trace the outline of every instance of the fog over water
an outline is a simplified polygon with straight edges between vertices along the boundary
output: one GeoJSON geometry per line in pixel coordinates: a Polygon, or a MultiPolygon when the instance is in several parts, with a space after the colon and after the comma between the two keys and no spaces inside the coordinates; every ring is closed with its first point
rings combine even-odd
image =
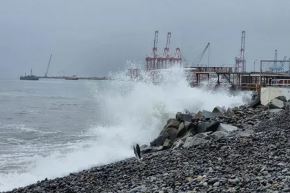
{"type": "Polygon", "coordinates": [[[290,0],[193,0],[176,1],[172,0],[124,0],[120,1],[114,0],[46,0],[42,1],[30,0],[0,0],[0,6],[0,43],[0,78],[15,78],[32,68],[36,74],[43,75],[45,71],[49,56],[53,52],[53,59],[49,74],[53,75],[74,74],[85,76],[106,75],[111,71],[116,71],[124,68],[127,60],[132,60],[143,65],[145,56],[151,53],[154,30],[160,30],[159,47],[163,49],[165,42],[165,36],[168,31],[172,31],[172,47],[180,47],[185,58],[190,61],[200,54],[207,42],[211,42],[211,65],[234,64],[234,57],[239,54],[241,30],[246,30],[246,57],[249,69],[253,68],[254,59],[272,59],[274,55],[274,49],[278,49],[278,57],[290,56],[289,52],[290,48],[289,40],[290,28],[288,24],[290,16],[289,8],[290,0]]]}

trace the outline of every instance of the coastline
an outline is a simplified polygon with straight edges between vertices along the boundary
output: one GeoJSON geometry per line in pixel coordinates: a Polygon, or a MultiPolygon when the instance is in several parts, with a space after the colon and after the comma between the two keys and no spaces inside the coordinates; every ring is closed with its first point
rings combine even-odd
{"type": "Polygon", "coordinates": [[[289,141],[290,135],[290,130],[289,126],[290,118],[290,112],[289,108],[281,109],[274,111],[262,106],[256,108],[240,106],[237,111],[242,115],[237,119],[242,119],[244,123],[250,123],[229,135],[225,137],[217,138],[208,138],[208,143],[202,143],[187,147],[176,147],[144,154],[141,162],[135,158],[131,158],[110,164],[71,174],[65,177],[48,180],[44,180],[28,186],[10,191],[11,193],[24,192],[117,192],[164,192],[265,192],[285,192],[290,191],[290,145],[289,141]],[[249,116],[258,121],[256,122],[248,118],[246,112],[253,111],[249,116]]]}

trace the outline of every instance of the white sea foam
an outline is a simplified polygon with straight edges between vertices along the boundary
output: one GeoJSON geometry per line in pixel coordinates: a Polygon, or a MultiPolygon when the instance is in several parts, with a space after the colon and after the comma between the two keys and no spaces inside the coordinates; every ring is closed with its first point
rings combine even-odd
{"type": "Polygon", "coordinates": [[[72,150],[66,153],[55,152],[47,157],[35,156],[31,159],[33,164],[30,165],[26,172],[18,173],[8,173],[0,176],[0,191],[9,190],[16,187],[27,185],[46,178],[54,178],[87,168],[112,162],[133,156],[133,152],[130,146],[134,143],[149,143],[153,138],[157,136],[166,120],[170,117],[174,117],[176,112],[185,110],[195,112],[199,110],[212,110],[214,106],[220,106],[229,107],[239,105],[243,103],[243,98],[249,94],[244,93],[234,96],[224,91],[215,92],[199,88],[191,88],[188,84],[184,77],[184,72],[180,69],[174,69],[163,75],[163,80],[157,85],[151,83],[147,81],[131,82],[127,81],[122,74],[118,74],[118,80],[105,82],[105,89],[98,88],[95,95],[99,105],[99,115],[100,123],[88,129],[84,135],[95,136],[97,140],[91,141],[81,142],[74,144],[72,150]]]}

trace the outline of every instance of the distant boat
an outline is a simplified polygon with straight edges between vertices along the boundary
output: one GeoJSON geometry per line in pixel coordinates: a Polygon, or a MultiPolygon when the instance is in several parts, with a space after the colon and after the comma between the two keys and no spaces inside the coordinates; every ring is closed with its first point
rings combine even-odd
{"type": "Polygon", "coordinates": [[[74,75],[70,77],[65,77],[65,80],[78,80],[79,78],[75,75],[74,75]]]}
{"type": "Polygon", "coordinates": [[[39,80],[39,77],[36,76],[32,74],[32,69],[30,72],[30,75],[26,75],[26,73],[24,76],[20,76],[20,80],[39,80]]]}

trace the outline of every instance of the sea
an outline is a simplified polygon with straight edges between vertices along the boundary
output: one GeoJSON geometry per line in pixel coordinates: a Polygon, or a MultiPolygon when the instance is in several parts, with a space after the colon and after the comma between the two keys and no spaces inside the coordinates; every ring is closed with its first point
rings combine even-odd
{"type": "Polygon", "coordinates": [[[177,112],[196,112],[200,110],[212,110],[215,106],[232,107],[243,104],[249,97],[249,93],[237,93],[233,94],[224,89],[212,91],[206,88],[191,88],[186,80],[182,69],[175,69],[166,73],[161,81],[157,85],[148,80],[138,81],[131,81],[125,78],[125,73],[115,73],[113,80],[64,80],[42,79],[38,81],[4,80],[0,80],[0,191],[6,191],[31,184],[46,178],[51,179],[93,167],[110,163],[133,156],[132,144],[147,144],[158,135],[168,118],[174,118],[177,112]]]}

